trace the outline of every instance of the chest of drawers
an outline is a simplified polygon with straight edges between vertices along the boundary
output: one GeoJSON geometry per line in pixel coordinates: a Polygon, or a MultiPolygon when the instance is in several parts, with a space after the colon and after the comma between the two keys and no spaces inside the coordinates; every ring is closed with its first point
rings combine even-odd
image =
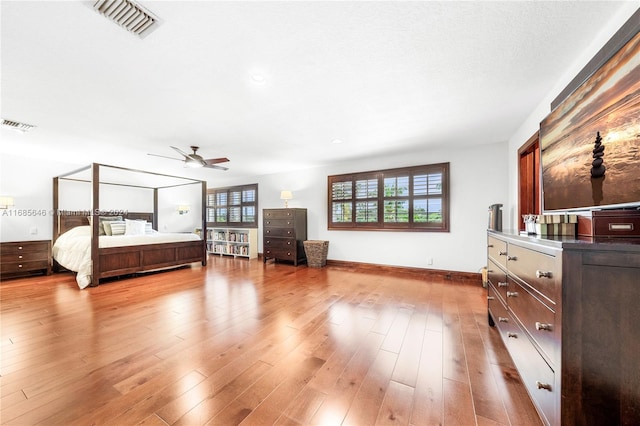
{"type": "Polygon", "coordinates": [[[8,278],[26,275],[37,272],[41,272],[47,275],[51,274],[51,242],[45,240],[41,241],[6,242],[0,244],[0,273],[3,278],[8,278]]]}
{"type": "Polygon", "coordinates": [[[640,244],[592,243],[588,241],[540,239],[488,231],[488,300],[489,322],[496,327],[544,423],[550,425],[640,424],[640,362],[635,354],[640,350],[640,329],[636,326],[640,320],[640,244]]]}
{"type": "Polygon", "coordinates": [[[269,259],[288,261],[292,262],[296,266],[301,262],[305,262],[306,258],[303,243],[307,238],[307,210],[302,208],[286,208],[282,209],[263,209],[263,261],[265,262],[269,259]]]}

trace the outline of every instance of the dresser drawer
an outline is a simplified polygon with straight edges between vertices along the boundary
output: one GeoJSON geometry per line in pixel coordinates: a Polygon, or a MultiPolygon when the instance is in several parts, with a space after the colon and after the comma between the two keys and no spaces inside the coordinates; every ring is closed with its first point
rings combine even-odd
{"type": "Polygon", "coordinates": [[[507,243],[491,236],[488,236],[488,255],[490,259],[494,260],[497,264],[501,265],[503,269],[506,269],[507,249],[507,243]]]}
{"type": "Polygon", "coordinates": [[[508,288],[507,275],[504,271],[491,260],[489,260],[488,263],[488,270],[487,270],[489,282],[493,284],[496,290],[501,297],[504,303],[506,303],[506,293],[508,288]]]}
{"type": "Polygon", "coordinates": [[[545,354],[553,365],[559,365],[560,335],[559,327],[556,327],[556,314],[539,300],[536,296],[514,280],[509,279],[509,291],[507,301],[508,308],[545,354]]]}
{"type": "Polygon", "coordinates": [[[47,270],[49,266],[48,260],[43,260],[32,261],[18,262],[2,262],[0,265],[0,273],[5,274],[20,273],[41,270],[47,270]]]}
{"type": "Polygon", "coordinates": [[[498,295],[497,291],[494,286],[490,283],[488,286],[488,309],[494,322],[495,326],[502,331],[504,331],[505,323],[509,322],[506,305],[500,299],[498,295]]]}
{"type": "Polygon", "coordinates": [[[288,219],[286,218],[293,219],[295,216],[295,211],[291,209],[285,209],[268,209],[263,211],[263,220],[270,219],[288,219]]]}
{"type": "Polygon", "coordinates": [[[296,248],[297,242],[295,238],[275,238],[267,237],[264,241],[264,248],[266,249],[268,248],[275,249],[292,250],[296,248]]]}
{"type": "Polygon", "coordinates": [[[294,247],[289,250],[282,248],[270,248],[264,247],[264,256],[271,258],[274,258],[282,260],[297,261],[297,257],[295,247],[294,247]]]}
{"type": "Polygon", "coordinates": [[[270,219],[264,218],[263,223],[265,229],[270,228],[293,228],[294,226],[294,219],[270,219]]]}
{"type": "Polygon", "coordinates": [[[277,237],[295,237],[295,231],[291,228],[280,228],[268,227],[270,228],[265,227],[264,230],[264,237],[266,238],[270,236],[277,237]]]}
{"type": "Polygon", "coordinates": [[[555,305],[559,299],[560,295],[561,269],[558,259],[554,256],[528,249],[514,244],[510,244],[508,266],[509,273],[515,275],[538,292],[550,302],[555,305]]]}
{"type": "Polygon", "coordinates": [[[525,386],[544,422],[552,425],[557,423],[557,405],[560,400],[559,390],[556,386],[555,375],[554,371],[549,366],[538,352],[526,335],[516,322],[510,323],[511,328],[504,340],[525,386]]]}

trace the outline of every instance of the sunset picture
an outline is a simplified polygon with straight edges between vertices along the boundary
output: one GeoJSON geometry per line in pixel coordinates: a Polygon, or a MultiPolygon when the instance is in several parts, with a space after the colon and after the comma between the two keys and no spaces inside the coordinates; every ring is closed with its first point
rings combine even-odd
{"type": "Polygon", "coordinates": [[[558,210],[613,206],[640,202],[640,33],[636,35],[542,121],[540,128],[540,138],[544,203],[544,210],[558,210]]]}

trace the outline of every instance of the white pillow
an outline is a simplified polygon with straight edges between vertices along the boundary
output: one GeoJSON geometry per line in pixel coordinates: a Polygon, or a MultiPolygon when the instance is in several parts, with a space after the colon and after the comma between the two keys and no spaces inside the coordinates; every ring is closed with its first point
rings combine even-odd
{"type": "Polygon", "coordinates": [[[120,235],[124,235],[126,230],[126,225],[125,221],[104,221],[103,223],[105,230],[109,229],[109,232],[106,232],[106,235],[111,235],[115,236],[120,235]]]}
{"type": "Polygon", "coordinates": [[[146,221],[140,220],[131,220],[125,219],[126,229],[124,234],[128,236],[131,235],[145,235],[146,221]]]}

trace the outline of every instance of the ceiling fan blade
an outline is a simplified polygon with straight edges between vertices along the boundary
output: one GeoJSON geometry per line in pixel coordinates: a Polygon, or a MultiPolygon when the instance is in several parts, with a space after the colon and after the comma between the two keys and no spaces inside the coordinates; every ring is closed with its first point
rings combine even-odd
{"type": "Polygon", "coordinates": [[[222,170],[228,170],[228,168],[226,167],[216,165],[212,164],[207,164],[202,167],[215,169],[222,170]]]}
{"type": "Polygon", "coordinates": [[[188,154],[184,152],[178,148],[173,146],[169,146],[177,152],[185,157],[185,159],[188,158],[190,158],[190,154],[188,154]]]}
{"type": "Polygon", "coordinates": [[[172,157],[161,155],[148,153],[147,155],[159,157],[170,159],[176,160],[179,161],[184,161],[184,159],[180,159],[172,157]]]}
{"type": "Polygon", "coordinates": [[[221,157],[221,158],[208,159],[204,160],[208,165],[210,165],[228,162],[230,161],[229,159],[225,157],[221,157]]]}

